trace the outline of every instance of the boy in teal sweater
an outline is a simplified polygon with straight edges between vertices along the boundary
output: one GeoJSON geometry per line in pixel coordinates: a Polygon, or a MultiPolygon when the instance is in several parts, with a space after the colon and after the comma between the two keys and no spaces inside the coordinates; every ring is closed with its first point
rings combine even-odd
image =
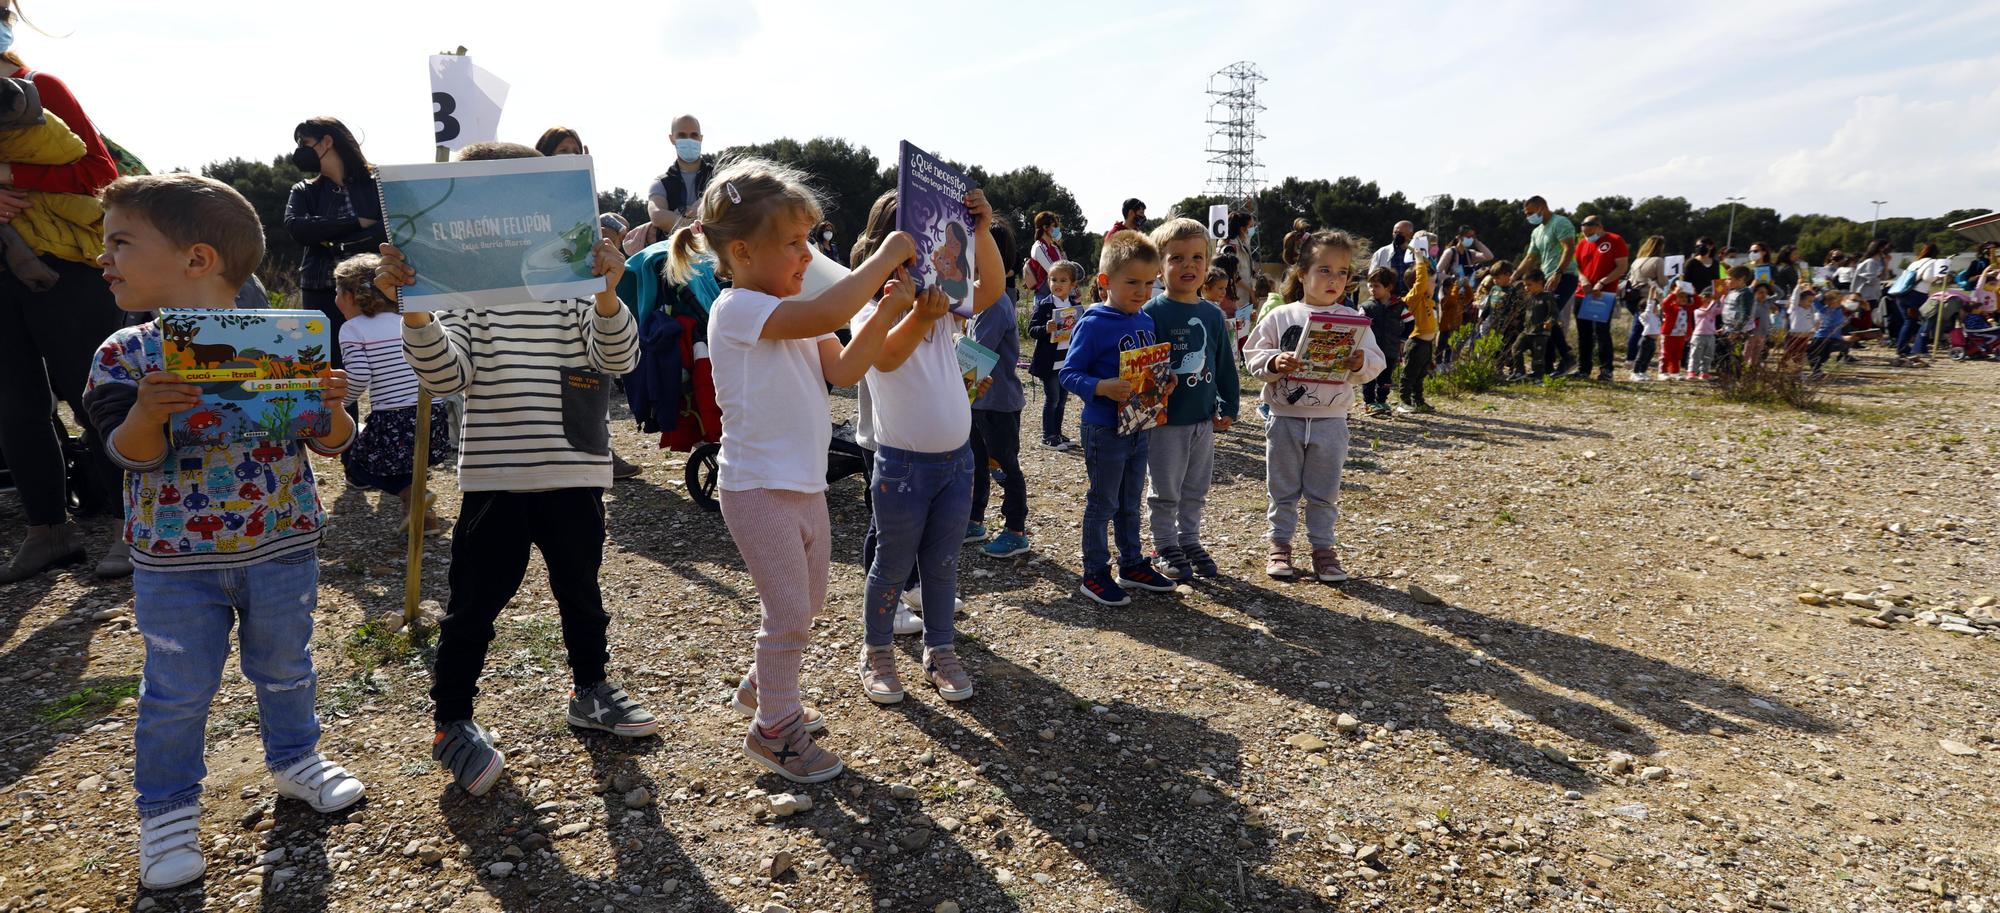
{"type": "Polygon", "coordinates": [[[1219,569],[1199,541],[1200,514],[1212,481],[1215,432],[1229,429],[1238,413],[1239,383],[1233,336],[1218,305],[1203,300],[1198,292],[1209,270],[1210,242],[1206,229],[1199,221],[1180,217],[1155,228],[1151,240],[1162,254],[1165,291],[1151,299],[1142,310],[1154,322],[1157,338],[1172,344],[1170,360],[1177,383],[1168,398],[1166,423],[1148,431],[1148,490],[1149,522],[1156,553],[1167,577],[1185,581],[1195,576],[1218,577],[1219,569]]]}

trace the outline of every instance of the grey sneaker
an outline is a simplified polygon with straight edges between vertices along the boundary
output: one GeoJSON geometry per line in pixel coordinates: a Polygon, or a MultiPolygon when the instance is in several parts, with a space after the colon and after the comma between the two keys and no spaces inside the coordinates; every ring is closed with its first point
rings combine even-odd
{"type": "Polygon", "coordinates": [[[893,646],[865,647],[859,674],[865,695],[873,702],[886,705],[900,703],[904,698],[905,692],[897,674],[893,646]]]}
{"type": "Polygon", "coordinates": [[[828,780],[844,771],[844,762],[837,756],[817,746],[813,736],[802,727],[800,717],[795,717],[775,738],[766,738],[753,723],[745,739],[743,750],[748,758],[787,780],[798,783],[816,783],[828,780]]]}
{"type": "Polygon", "coordinates": [[[457,784],[473,796],[484,796],[497,780],[504,766],[504,754],[492,746],[490,732],[470,720],[461,720],[447,725],[434,733],[432,752],[434,759],[452,774],[457,784]]]}
{"type": "MultiPolygon", "coordinates": [[[[731,708],[742,717],[754,719],[758,706],[758,691],[747,676],[740,683],[731,701],[731,708]]],[[[819,732],[825,727],[825,719],[819,711],[808,707],[802,707],[801,712],[802,728],[808,732],[819,732]]]]}
{"type": "Polygon", "coordinates": [[[948,701],[956,702],[970,699],[974,692],[972,683],[953,647],[926,648],[924,656],[925,679],[948,701]]]}
{"type": "Polygon", "coordinates": [[[621,688],[607,681],[580,692],[573,691],[568,710],[568,721],[571,726],[602,731],[629,738],[639,738],[654,734],[658,728],[658,720],[626,694],[621,688]]]}

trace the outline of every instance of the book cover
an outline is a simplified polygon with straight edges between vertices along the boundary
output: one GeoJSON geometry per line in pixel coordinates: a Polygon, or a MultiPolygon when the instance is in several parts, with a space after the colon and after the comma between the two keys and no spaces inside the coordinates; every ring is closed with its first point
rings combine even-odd
{"type": "Polygon", "coordinates": [[[314,310],[162,309],[157,320],[163,341],[162,362],[165,368],[201,389],[201,404],[169,419],[169,437],[173,448],[200,447],[219,449],[240,441],[282,441],[328,433],[331,417],[320,401],[325,377],[331,369],[329,325],[324,316],[314,310]]]}
{"type": "Polygon", "coordinates": [[[993,373],[1000,359],[997,353],[968,337],[958,337],[954,348],[966,384],[968,399],[976,399],[978,383],[993,373]]]}
{"type": "Polygon", "coordinates": [[[1773,275],[1773,268],[1769,265],[1755,265],[1752,270],[1754,282],[1771,282],[1773,275]]]}
{"type": "Polygon", "coordinates": [[[1299,337],[1294,353],[1298,358],[1302,367],[1288,376],[1290,380],[1306,383],[1345,385],[1348,372],[1344,365],[1360,343],[1360,332],[1372,325],[1365,315],[1353,314],[1311,313],[1303,333],[1299,337]]]}
{"type": "Polygon", "coordinates": [[[1079,319],[1081,308],[1073,306],[1055,308],[1053,314],[1056,325],[1055,329],[1051,334],[1051,341],[1060,349],[1068,349],[1079,319]]]}
{"type": "Polygon", "coordinates": [[[576,155],[501,160],[380,166],[377,173],[389,241],[400,249],[417,272],[416,283],[401,290],[401,308],[408,312],[587,297],[603,289],[603,279],[592,276],[592,251],[599,238],[591,157],[576,155]]]}
{"type": "Polygon", "coordinates": [[[920,291],[937,285],[951,301],[951,311],[963,318],[972,318],[972,291],[975,280],[975,241],[972,235],[972,220],[963,199],[975,187],[968,178],[948,164],[904,140],[899,147],[897,190],[897,229],[910,233],[916,242],[918,267],[914,278],[920,291]]]}
{"type": "Polygon", "coordinates": [[[1133,386],[1133,395],[1120,405],[1118,412],[1118,435],[1128,435],[1164,424],[1172,374],[1170,361],[1171,343],[1160,343],[1121,351],[1119,358],[1119,376],[1133,386]]]}
{"type": "Polygon", "coordinates": [[[1608,292],[1582,296],[1582,302],[1577,306],[1576,315],[1577,320],[1602,323],[1611,321],[1616,301],[1616,294],[1608,292]]]}

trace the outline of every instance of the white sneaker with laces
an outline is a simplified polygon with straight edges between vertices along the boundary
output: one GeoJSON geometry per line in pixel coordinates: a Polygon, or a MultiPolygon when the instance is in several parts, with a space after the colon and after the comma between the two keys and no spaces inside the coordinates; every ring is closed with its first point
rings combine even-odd
{"type": "Polygon", "coordinates": [[[343,768],[314,752],[284,771],[273,771],[277,790],[280,795],[306,802],[318,813],[331,813],[348,807],[359,801],[365,794],[365,786],[343,768]]]}
{"type": "Polygon", "coordinates": [[[207,868],[198,843],[200,809],[198,805],[191,805],[141,820],[140,836],[140,882],[142,889],[163,890],[179,887],[201,878],[207,868]]]}

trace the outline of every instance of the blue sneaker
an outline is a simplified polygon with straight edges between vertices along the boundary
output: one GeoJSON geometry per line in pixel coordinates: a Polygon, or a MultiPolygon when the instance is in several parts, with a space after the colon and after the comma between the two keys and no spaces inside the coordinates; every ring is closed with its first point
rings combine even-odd
{"type": "Polygon", "coordinates": [[[981,549],[982,554],[991,558],[1007,558],[1026,553],[1031,550],[1030,542],[1026,536],[1012,531],[1003,530],[1001,534],[985,544],[981,549]]]}
{"type": "Polygon", "coordinates": [[[1174,581],[1159,573],[1149,561],[1142,561],[1122,568],[1118,571],[1118,581],[1123,584],[1127,584],[1143,589],[1156,592],[1173,592],[1177,586],[1174,581]]]}
{"type": "Polygon", "coordinates": [[[963,543],[985,542],[989,536],[989,531],[983,524],[977,521],[972,521],[968,525],[963,543]]]}
{"type": "Polygon", "coordinates": [[[1125,606],[1131,602],[1129,594],[1115,582],[1110,572],[1108,568],[1085,575],[1079,588],[1083,595],[1103,605],[1110,606],[1125,606]]]}

